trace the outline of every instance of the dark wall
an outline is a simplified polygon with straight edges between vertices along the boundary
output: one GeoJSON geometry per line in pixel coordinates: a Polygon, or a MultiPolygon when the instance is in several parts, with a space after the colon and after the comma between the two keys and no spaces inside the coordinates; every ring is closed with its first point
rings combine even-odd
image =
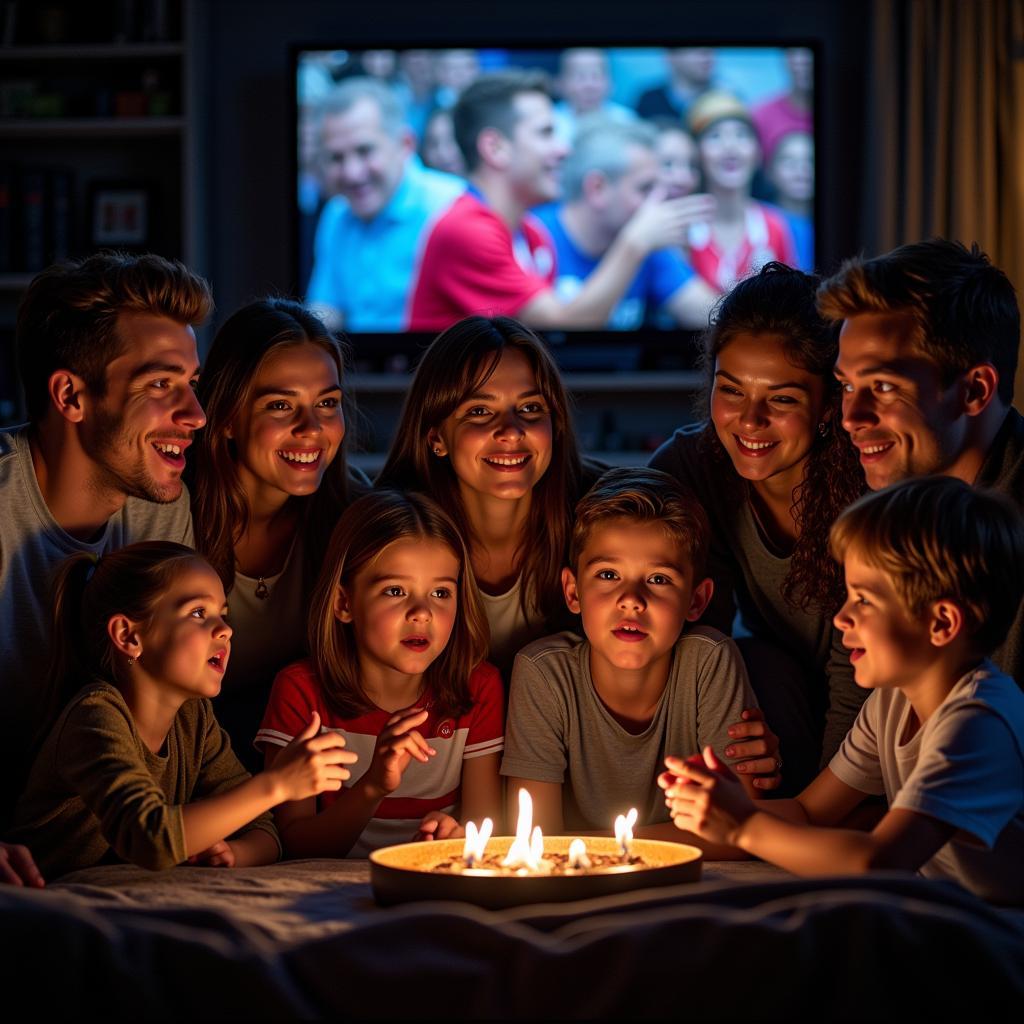
{"type": "Polygon", "coordinates": [[[810,41],[820,45],[818,174],[822,220],[819,241],[823,270],[860,247],[860,210],[868,31],[867,4],[816,0],[689,0],[623,0],[619,3],[537,0],[466,5],[449,0],[366,0],[359,4],[335,0],[219,0],[196,5],[195,54],[199,76],[200,162],[209,170],[198,186],[204,212],[200,243],[202,268],[213,283],[221,317],[251,297],[269,291],[297,292],[299,283],[292,279],[290,165],[295,152],[290,127],[289,45],[295,43],[347,41],[353,46],[428,43],[498,44],[568,42],[664,44],[675,41],[788,43],[810,41]]]}

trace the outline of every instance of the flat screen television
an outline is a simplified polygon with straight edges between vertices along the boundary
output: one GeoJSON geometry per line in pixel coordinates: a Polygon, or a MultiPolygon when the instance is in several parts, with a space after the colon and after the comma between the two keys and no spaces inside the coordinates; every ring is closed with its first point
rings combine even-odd
{"type": "MultiPolygon", "coordinates": [[[[512,228],[512,255],[529,273],[545,277],[557,302],[570,304],[633,218],[647,216],[645,230],[632,226],[646,253],[624,287],[616,282],[606,319],[579,329],[551,320],[543,332],[564,370],[682,369],[693,363],[692,335],[704,325],[715,298],[772,258],[809,270],[815,267],[815,113],[816,51],[814,45],[650,46],[352,49],[318,43],[294,48],[294,278],[302,295],[350,335],[361,370],[400,370],[443,324],[423,315],[423,293],[462,259],[471,281],[482,206],[499,215],[467,163],[465,130],[461,150],[451,115],[463,90],[484,76],[511,69],[542,72],[551,92],[549,135],[561,145],[555,157],[549,144],[531,173],[520,150],[492,144],[484,156],[468,153],[486,171],[512,165],[514,196],[534,204],[512,228]],[[455,218],[466,242],[454,251],[438,241],[455,218]]],[[[521,313],[522,309],[473,308],[473,287],[460,296],[465,312],[521,313]]]]}

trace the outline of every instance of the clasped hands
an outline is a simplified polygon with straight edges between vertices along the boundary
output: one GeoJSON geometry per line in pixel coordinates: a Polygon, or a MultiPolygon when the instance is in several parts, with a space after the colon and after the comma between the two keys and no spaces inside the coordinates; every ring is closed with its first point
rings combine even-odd
{"type": "Polygon", "coordinates": [[[671,756],[665,758],[667,770],[657,777],[658,785],[663,789],[672,820],[679,829],[689,831],[711,842],[738,846],[740,829],[757,809],[733,771],[707,745],[702,753],[684,759],[671,756]]]}

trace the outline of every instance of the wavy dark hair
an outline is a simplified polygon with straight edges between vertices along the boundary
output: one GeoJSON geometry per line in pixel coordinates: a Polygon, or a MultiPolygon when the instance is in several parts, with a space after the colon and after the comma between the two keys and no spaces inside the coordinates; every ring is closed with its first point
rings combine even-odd
{"type": "Polygon", "coordinates": [[[352,717],[375,709],[360,680],[355,633],[352,624],[339,621],[335,610],[340,587],[351,588],[357,575],[389,545],[405,538],[440,541],[450,549],[460,563],[455,624],[446,647],[424,672],[424,682],[442,714],[462,715],[472,707],[468,681],[473,670],[486,657],[489,641],[487,621],[478,598],[466,545],[456,526],[434,500],[420,494],[378,489],[352,503],[336,525],[312,599],[308,630],[308,640],[312,665],[329,707],[343,717],[352,717]]]}
{"type": "MultiPolygon", "coordinates": [[[[250,514],[248,502],[238,477],[236,444],[228,435],[232,425],[251,399],[252,384],[263,362],[279,349],[311,343],[323,349],[337,365],[339,381],[344,389],[344,350],[317,315],[297,302],[283,298],[266,298],[252,302],[235,312],[216,333],[200,378],[198,396],[208,419],[199,435],[189,480],[196,547],[223,579],[226,592],[232,588],[235,576],[234,545],[245,532],[250,514]]],[[[300,523],[303,539],[303,577],[307,594],[317,577],[333,526],[350,499],[345,440],[314,494],[288,499],[301,504],[300,523]]],[[[344,409],[348,422],[350,407],[344,409]]]]}
{"type": "Polygon", "coordinates": [[[557,621],[564,608],[559,575],[567,557],[573,506],[580,495],[582,470],[568,399],[558,368],[543,343],[533,331],[512,318],[469,316],[441,333],[424,352],[411,383],[389,455],[376,485],[425,492],[437,500],[472,546],[474,535],[463,508],[457,478],[449,460],[432,456],[427,434],[442,424],[466,398],[479,390],[495,371],[504,351],[518,351],[526,357],[534,372],[537,385],[548,406],[552,423],[552,451],[550,465],[533,490],[528,522],[519,543],[517,560],[522,569],[521,606],[527,615],[532,602],[548,621],[557,621]]]}
{"type": "Polygon", "coordinates": [[[841,425],[841,390],[833,372],[838,353],[838,327],[825,320],[815,307],[819,278],[771,261],[756,275],[741,282],[721,300],[712,315],[711,324],[704,337],[703,360],[705,379],[700,415],[708,419],[700,442],[711,458],[722,467],[725,476],[736,489],[736,507],[749,498],[744,481],[732,470],[732,462],[718,437],[709,414],[717,356],[733,339],[742,334],[777,335],[789,362],[820,377],[826,387],[826,416],[806,459],[802,481],[794,490],[791,510],[800,531],[781,590],[785,602],[804,611],[814,606],[830,614],[843,603],[845,592],[841,569],[829,554],[829,529],[840,513],[867,489],[856,451],[841,425]]]}

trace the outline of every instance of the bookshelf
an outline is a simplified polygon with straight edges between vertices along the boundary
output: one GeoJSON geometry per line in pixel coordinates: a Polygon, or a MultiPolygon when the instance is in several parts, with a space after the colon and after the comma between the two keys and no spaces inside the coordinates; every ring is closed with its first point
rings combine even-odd
{"type": "Polygon", "coordinates": [[[0,7],[0,424],[17,420],[22,412],[15,387],[13,333],[18,300],[36,272],[58,259],[85,255],[102,247],[158,252],[197,265],[196,157],[195,86],[189,55],[196,0],[95,0],[91,4],[6,0],[0,7]]]}

